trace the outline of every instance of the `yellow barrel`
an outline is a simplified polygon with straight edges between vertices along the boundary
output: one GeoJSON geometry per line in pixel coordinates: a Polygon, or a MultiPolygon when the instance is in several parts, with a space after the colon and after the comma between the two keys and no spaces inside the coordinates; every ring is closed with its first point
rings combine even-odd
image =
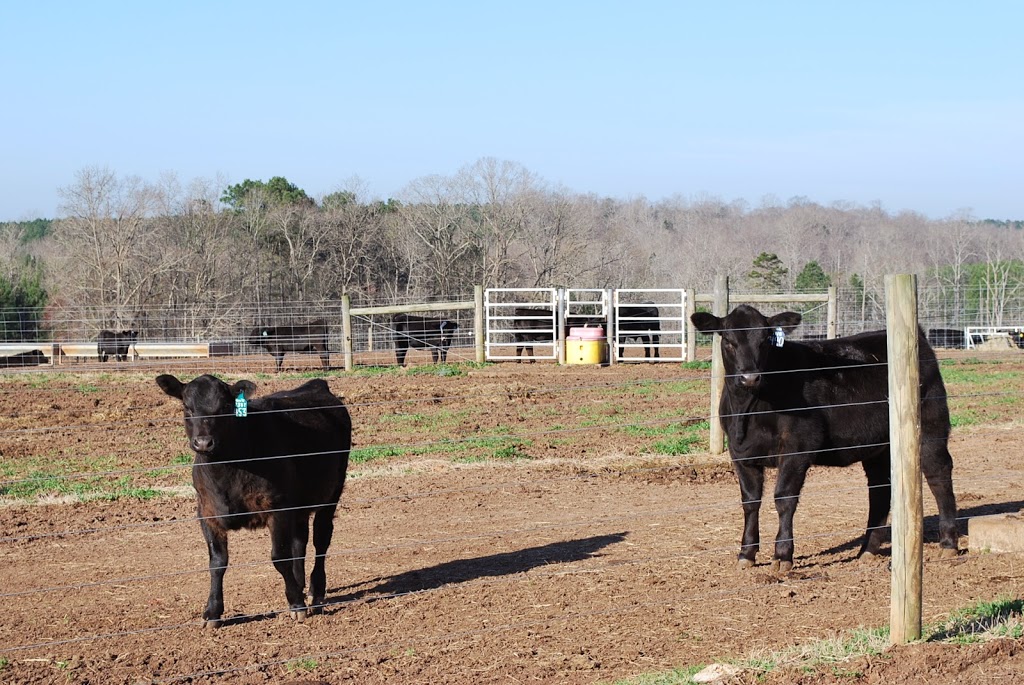
{"type": "Polygon", "coordinates": [[[604,327],[587,327],[585,328],[572,328],[566,340],[566,364],[600,364],[607,361],[607,344],[604,338],[604,327]]]}

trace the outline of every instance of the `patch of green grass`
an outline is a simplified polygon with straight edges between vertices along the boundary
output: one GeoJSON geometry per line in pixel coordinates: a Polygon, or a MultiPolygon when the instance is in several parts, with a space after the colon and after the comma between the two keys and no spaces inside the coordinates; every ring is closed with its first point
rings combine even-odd
{"type": "Polygon", "coordinates": [[[967,410],[963,412],[951,413],[950,418],[950,423],[953,428],[970,426],[978,423],[978,417],[976,412],[972,410],[967,410]]]}
{"type": "Polygon", "coordinates": [[[194,458],[192,452],[181,452],[172,458],[172,464],[177,465],[190,465],[194,462],[194,458]]]}
{"type": "Polygon", "coordinates": [[[712,362],[709,360],[696,360],[694,361],[685,362],[681,364],[682,368],[694,370],[710,370],[712,367],[712,362]]]}
{"type": "Polygon", "coordinates": [[[100,391],[100,387],[96,385],[89,383],[83,382],[75,385],[75,390],[81,393],[86,394],[100,391]]]}
{"type": "Polygon", "coordinates": [[[398,373],[401,367],[393,366],[357,366],[350,374],[356,376],[378,376],[398,373]]]}
{"type": "Polygon", "coordinates": [[[0,671],[2,671],[7,668],[7,667],[10,663],[10,661],[5,657],[0,657],[0,671]]]}
{"type": "Polygon", "coordinates": [[[930,629],[928,641],[947,641],[963,644],[980,642],[993,637],[1006,637],[1017,639],[1024,635],[1024,599],[1000,599],[993,601],[983,601],[951,613],[946,621],[930,629]]]}
{"type": "Polygon", "coordinates": [[[373,460],[391,457],[405,456],[413,452],[410,448],[395,446],[368,446],[370,447],[359,448],[351,450],[349,457],[350,462],[358,464],[368,462],[373,460]]]}
{"type": "MultiPolygon", "coordinates": [[[[843,664],[854,658],[882,655],[889,646],[889,627],[872,629],[860,628],[841,634],[834,638],[815,641],[805,645],[799,645],[775,652],[751,655],[744,659],[720,660],[737,666],[749,672],[759,679],[769,672],[789,667],[809,674],[824,667],[833,677],[854,679],[863,676],[860,672],[845,668],[843,664]]],[[[923,640],[965,644],[980,642],[999,637],[1018,639],[1024,635],[1024,599],[1001,599],[990,602],[982,602],[952,613],[944,622],[923,629],[923,640]]],[[[649,674],[623,680],[615,681],[615,685],[694,685],[692,677],[704,667],[693,666],[657,674],[649,674]]]]}
{"type": "Polygon", "coordinates": [[[461,376],[463,372],[459,365],[449,364],[429,364],[410,367],[405,371],[409,375],[434,375],[442,377],[448,377],[461,376]]]}
{"type": "Polygon", "coordinates": [[[311,672],[315,670],[320,666],[316,659],[309,657],[304,658],[294,659],[285,663],[285,668],[289,673],[300,672],[311,672]]]}

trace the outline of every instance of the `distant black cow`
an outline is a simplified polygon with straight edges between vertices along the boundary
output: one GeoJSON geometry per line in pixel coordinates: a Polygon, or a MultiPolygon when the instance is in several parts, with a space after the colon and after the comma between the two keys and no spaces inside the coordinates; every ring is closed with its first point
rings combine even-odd
{"type": "Polygon", "coordinates": [[[33,350],[0,357],[0,367],[5,367],[9,368],[35,366],[47,363],[47,358],[41,350],[33,350]]]}
{"type": "Polygon", "coordinates": [[[351,420],[343,402],[331,393],[325,380],[314,379],[295,389],[248,400],[245,417],[236,416],[236,400],[240,394],[249,399],[256,389],[252,382],[244,380],[230,385],[211,375],[203,375],[186,384],[171,375],[159,375],[155,381],[165,393],[182,401],[185,417],[185,430],[195,457],[192,473],[202,531],[209,550],[210,592],[203,616],[209,627],[218,627],[223,613],[223,577],[228,561],[228,530],[269,527],[272,541],[271,559],[284,580],[285,592],[292,617],[301,622],[305,617],[305,559],[311,513],[313,517],[313,542],[316,556],[310,579],[311,608],[314,612],[323,605],[326,592],[325,558],[333,533],[333,517],[343,489],[351,444],[351,420]]]}
{"type": "Polygon", "coordinates": [[[113,356],[116,361],[127,361],[129,347],[136,342],[138,338],[138,333],[133,330],[126,330],[118,332],[114,332],[107,330],[101,330],[98,335],[97,345],[98,361],[105,362],[109,356],[113,356]]]}
{"type": "Polygon", "coordinates": [[[440,362],[444,363],[455,332],[459,324],[453,321],[428,318],[401,313],[394,315],[392,321],[394,342],[397,362],[399,366],[404,366],[409,348],[430,349],[433,363],[440,362]]]}
{"type": "Polygon", "coordinates": [[[928,341],[934,348],[942,348],[963,349],[965,346],[965,335],[963,329],[940,329],[929,329],[927,336],[928,341]]]}
{"type": "MultiPolygon", "coordinates": [[[[824,341],[794,342],[783,337],[802,321],[800,313],[784,312],[767,318],[751,306],[741,305],[723,319],[704,312],[690,316],[698,331],[720,334],[726,384],[719,408],[720,420],[726,433],[733,466],[739,480],[744,517],[742,545],[738,556],[740,568],[752,566],[759,547],[759,511],[766,467],[779,467],[774,499],[780,520],[773,563],[777,571],[789,571],[793,563],[793,518],[808,469],[813,464],[844,467],[861,461],[869,485],[869,510],[867,528],[860,554],[877,555],[890,509],[890,470],[886,331],[878,331],[824,341]]],[[[921,333],[920,337],[921,455],[922,470],[938,505],[940,517],[940,546],[951,553],[957,551],[956,507],[952,483],[952,460],[947,447],[950,425],[946,394],[934,353],[921,333]]]]}
{"type": "Polygon", "coordinates": [[[659,358],[660,329],[659,312],[658,308],[651,303],[645,303],[640,305],[623,305],[618,308],[618,341],[619,348],[618,355],[620,359],[624,356],[623,344],[627,343],[630,339],[635,339],[644,345],[644,358],[659,358]]]}
{"type": "MultiPolygon", "coordinates": [[[[531,359],[535,354],[533,344],[554,344],[552,310],[540,308],[515,308],[513,312],[513,338],[516,345],[516,357],[521,357],[524,351],[528,349],[531,359]]],[[[565,328],[581,327],[594,322],[594,318],[573,316],[566,319],[565,328]]]]}
{"type": "Polygon", "coordinates": [[[277,372],[282,369],[283,359],[286,352],[300,352],[319,353],[323,369],[329,369],[328,332],[326,321],[319,319],[304,325],[255,328],[249,335],[249,343],[254,346],[262,346],[275,358],[277,372]]]}

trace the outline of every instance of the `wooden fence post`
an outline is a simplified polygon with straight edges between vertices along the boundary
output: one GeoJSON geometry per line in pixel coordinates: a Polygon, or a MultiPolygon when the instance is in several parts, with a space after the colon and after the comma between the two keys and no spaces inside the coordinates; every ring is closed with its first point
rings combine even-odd
{"type": "Polygon", "coordinates": [[[342,299],[343,350],[344,366],[346,371],[352,371],[354,366],[353,359],[353,350],[352,329],[351,306],[350,296],[346,293],[342,293],[342,299]]]}
{"type": "Polygon", "coordinates": [[[902,644],[919,639],[922,631],[922,565],[923,523],[920,457],[920,413],[919,360],[916,276],[906,274],[885,276],[886,303],[892,510],[892,534],[890,644],[902,644]]]}
{"type": "MultiPolygon", "coordinates": [[[[725,384],[725,373],[721,353],[721,335],[713,335],[712,340],[711,402],[710,439],[710,455],[721,455],[725,450],[725,438],[719,417],[719,407],[725,384]]],[[[712,313],[717,316],[724,317],[728,315],[729,301],[729,293],[728,276],[718,275],[715,281],[712,313]]]]}
{"type": "Polygon", "coordinates": [[[838,301],[838,290],[836,286],[829,286],[828,291],[827,316],[827,339],[833,339],[837,337],[838,301]]]}
{"type": "Polygon", "coordinates": [[[481,364],[485,362],[485,322],[483,288],[482,284],[474,286],[474,300],[475,306],[474,329],[475,355],[477,363],[481,364]]]}

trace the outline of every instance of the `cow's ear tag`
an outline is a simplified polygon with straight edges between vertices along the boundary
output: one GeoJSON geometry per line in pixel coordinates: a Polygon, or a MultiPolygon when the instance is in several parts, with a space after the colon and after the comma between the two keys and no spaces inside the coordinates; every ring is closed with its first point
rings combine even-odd
{"type": "Polygon", "coordinates": [[[784,330],[780,327],[776,327],[774,332],[773,339],[773,343],[775,347],[781,348],[784,346],[785,338],[784,330]]]}
{"type": "Polygon", "coordinates": [[[247,417],[247,401],[243,392],[240,392],[235,400],[235,416],[242,418],[247,417]]]}

